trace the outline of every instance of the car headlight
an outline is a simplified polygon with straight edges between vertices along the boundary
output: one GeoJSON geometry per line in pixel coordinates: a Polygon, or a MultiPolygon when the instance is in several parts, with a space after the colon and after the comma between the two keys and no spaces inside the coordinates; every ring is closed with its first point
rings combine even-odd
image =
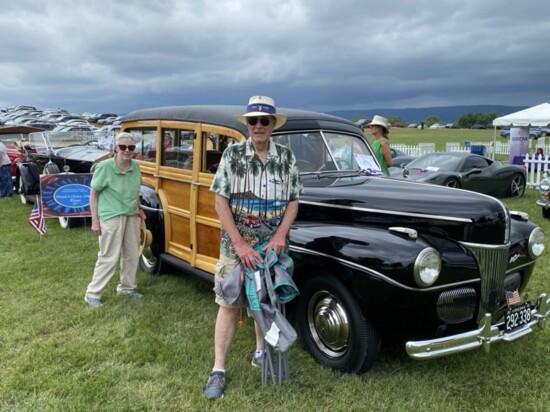
{"type": "Polygon", "coordinates": [[[540,256],[544,250],[545,246],[545,233],[540,227],[536,227],[531,233],[529,237],[528,246],[528,252],[532,259],[536,258],[540,256]]]}
{"type": "Polygon", "coordinates": [[[415,261],[414,268],[414,275],[416,283],[421,287],[427,287],[432,285],[438,278],[441,272],[442,263],[440,254],[434,248],[425,248],[420,252],[415,261]]]}
{"type": "Polygon", "coordinates": [[[546,178],[542,180],[539,185],[539,189],[543,191],[547,191],[550,190],[550,179],[546,179],[546,178]]]}

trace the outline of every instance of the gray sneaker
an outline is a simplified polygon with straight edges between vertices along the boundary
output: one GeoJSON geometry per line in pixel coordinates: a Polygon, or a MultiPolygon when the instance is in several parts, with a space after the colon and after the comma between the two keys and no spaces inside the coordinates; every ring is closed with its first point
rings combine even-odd
{"type": "Polygon", "coordinates": [[[210,400],[214,400],[223,397],[224,392],[225,380],[225,373],[223,372],[216,371],[210,373],[204,392],[206,399],[210,400]]]}
{"type": "Polygon", "coordinates": [[[133,291],[129,292],[118,292],[117,295],[119,296],[131,298],[135,299],[139,299],[143,298],[143,294],[133,291]]]}
{"type": "Polygon", "coordinates": [[[86,294],[84,298],[84,299],[88,304],[90,306],[96,308],[100,307],[103,305],[100,300],[101,299],[93,298],[91,297],[86,294]]]}
{"type": "Polygon", "coordinates": [[[264,352],[261,353],[263,354],[257,355],[255,351],[252,356],[251,364],[253,367],[262,368],[264,359],[264,355],[263,357],[264,352]]]}

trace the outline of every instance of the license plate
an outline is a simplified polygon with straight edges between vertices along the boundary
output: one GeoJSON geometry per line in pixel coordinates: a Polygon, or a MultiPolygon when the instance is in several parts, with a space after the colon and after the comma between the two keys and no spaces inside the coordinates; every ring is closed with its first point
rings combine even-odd
{"type": "Polygon", "coordinates": [[[530,302],[526,302],[522,304],[509,309],[507,311],[505,314],[505,333],[509,333],[531,321],[531,315],[530,302]]]}

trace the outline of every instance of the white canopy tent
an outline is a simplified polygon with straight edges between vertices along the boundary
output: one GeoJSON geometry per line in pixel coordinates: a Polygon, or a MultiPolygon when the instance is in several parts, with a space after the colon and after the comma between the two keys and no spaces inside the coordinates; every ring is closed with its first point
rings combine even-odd
{"type": "MultiPolygon", "coordinates": [[[[528,127],[532,126],[537,127],[546,127],[550,125],[550,103],[542,103],[542,104],[500,117],[493,120],[494,132],[493,148],[496,144],[496,127],[499,126],[522,127],[528,127]]],[[[494,150],[492,156],[494,160],[494,150]]]]}
{"type": "Polygon", "coordinates": [[[550,123],[550,103],[545,103],[497,118],[493,122],[493,126],[508,126],[523,127],[521,126],[547,127],[550,123]]]}

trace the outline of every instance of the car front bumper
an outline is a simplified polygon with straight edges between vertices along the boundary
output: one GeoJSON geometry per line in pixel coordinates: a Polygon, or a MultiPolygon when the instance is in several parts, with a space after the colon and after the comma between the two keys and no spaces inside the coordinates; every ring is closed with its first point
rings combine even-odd
{"type": "Polygon", "coordinates": [[[409,356],[419,360],[436,358],[480,348],[481,346],[488,352],[491,345],[500,342],[512,342],[533,332],[533,328],[536,324],[541,330],[545,327],[547,321],[550,316],[550,297],[545,293],[541,294],[536,303],[531,309],[531,322],[510,333],[505,333],[503,323],[491,325],[491,314],[486,314],[481,320],[479,324],[479,328],[471,331],[436,339],[421,341],[411,341],[406,343],[406,350],[409,356]]]}

